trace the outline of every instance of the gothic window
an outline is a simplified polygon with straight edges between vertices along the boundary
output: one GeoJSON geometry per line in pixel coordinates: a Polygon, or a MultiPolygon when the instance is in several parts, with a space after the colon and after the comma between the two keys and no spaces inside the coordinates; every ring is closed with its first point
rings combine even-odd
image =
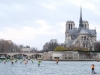
{"type": "Polygon", "coordinates": [[[87,39],[88,41],[88,38],[87,39]]]}
{"type": "Polygon", "coordinates": [[[86,40],[86,36],[84,36],[84,40],[86,40]]]}
{"type": "Polygon", "coordinates": [[[70,23],[69,25],[69,30],[70,28],[70,23]]]}
{"type": "Polygon", "coordinates": [[[72,23],[71,25],[71,30],[72,28],[72,23]]]}
{"type": "Polygon", "coordinates": [[[85,27],[86,29],[86,25],[85,23],[85,27]]]}
{"type": "Polygon", "coordinates": [[[85,47],[85,43],[83,43],[83,47],[85,47]]]}
{"type": "Polygon", "coordinates": [[[82,35],[81,40],[83,40],[83,36],[82,35]]]}

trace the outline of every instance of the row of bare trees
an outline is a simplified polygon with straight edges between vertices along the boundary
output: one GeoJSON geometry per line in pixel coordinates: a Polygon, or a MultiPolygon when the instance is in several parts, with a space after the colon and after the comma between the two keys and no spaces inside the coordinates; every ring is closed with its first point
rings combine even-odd
{"type": "Polygon", "coordinates": [[[20,51],[19,47],[15,44],[6,40],[0,39],[0,52],[13,52],[17,50],[18,51],[20,51]]]}
{"type": "Polygon", "coordinates": [[[21,52],[21,48],[25,47],[28,48],[32,49],[29,51],[32,52],[37,52],[38,51],[37,48],[33,47],[34,48],[29,48],[31,47],[29,46],[18,45],[12,42],[7,41],[9,40],[0,39],[0,52],[21,52]]]}

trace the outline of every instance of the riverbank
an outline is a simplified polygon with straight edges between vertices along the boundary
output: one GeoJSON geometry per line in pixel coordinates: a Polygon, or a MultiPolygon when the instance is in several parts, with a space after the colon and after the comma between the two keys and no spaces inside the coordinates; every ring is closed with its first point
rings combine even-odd
{"type": "MultiPolygon", "coordinates": [[[[95,61],[100,62],[100,60],[92,59],[87,59],[75,60],[76,59],[72,60],[71,59],[69,60],[58,60],[61,61],[95,61]]],[[[43,60],[46,61],[57,61],[55,60],[43,60]]]]}

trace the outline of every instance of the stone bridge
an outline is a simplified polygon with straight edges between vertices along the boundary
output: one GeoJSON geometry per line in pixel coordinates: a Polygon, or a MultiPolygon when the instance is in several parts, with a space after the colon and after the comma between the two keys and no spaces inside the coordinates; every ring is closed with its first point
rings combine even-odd
{"type": "Polygon", "coordinates": [[[43,53],[30,53],[26,52],[28,53],[24,52],[10,52],[4,53],[6,52],[1,52],[0,55],[1,58],[2,56],[5,57],[10,57],[11,59],[15,57],[25,57],[29,59],[32,58],[39,59],[43,59],[44,55],[43,57],[43,53]]]}

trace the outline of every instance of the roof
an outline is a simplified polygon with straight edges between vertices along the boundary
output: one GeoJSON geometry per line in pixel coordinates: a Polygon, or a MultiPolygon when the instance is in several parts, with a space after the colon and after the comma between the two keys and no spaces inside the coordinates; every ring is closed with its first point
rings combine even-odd
{"type": "Polygon", "coordinates": [[[89,30],[88,30],[84,28],[82,28],[78,34],[80,35],[81,34],[90,34],[89,30]]]}
{"type": "Polygon", "coordinates": [[[83,34],[89,35],[92,36],[96,36],[96,30],[90,30],[85,28],[79,29],[74,28],[74,29],[68,31],[69,35],[73,36],[77,36],[83,34]]]}
{"type": "Polygon", "coordinates": [[[74,21],[67,21],[67,23],[74,23],[74,21]]]}
{"type": "Polygon", "coordinates": [[[92,36],[96,36],[96,30],[90,30],[90,33],[92,36]]]}
{"type": "Polygon", "coordinates": [[[78,31],[75,27],[74,29],[68,31],[69,33],[69,35],[77,35],[78,31]]]}

